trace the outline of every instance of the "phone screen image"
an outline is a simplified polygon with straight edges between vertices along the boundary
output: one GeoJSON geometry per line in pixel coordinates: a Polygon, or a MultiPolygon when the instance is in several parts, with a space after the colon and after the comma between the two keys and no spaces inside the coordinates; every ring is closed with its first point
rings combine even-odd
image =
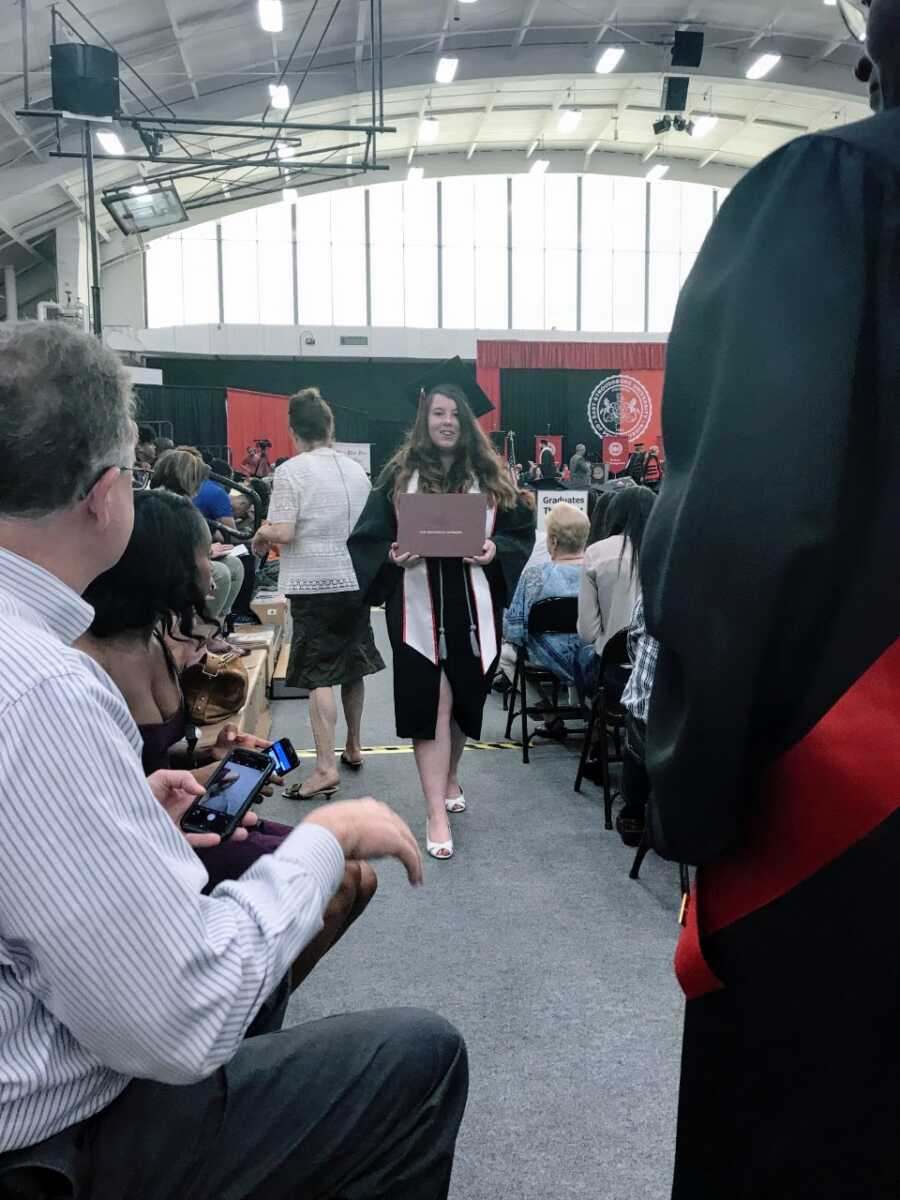
{"type": "Polygon", "coordinates": [[[284,743],[284,739],[274,743],[270,748],[268,752],[271,759],[275,765],[276,772],[280,775],[288,774],[297,764],[292,760],[284,743]]]}
{"type": "Polygon", "coordinates": [[[238,813],[254,789],[258,785],[262,772],[256,767],[230,760],[222,771],[216,774],[199,803],[204,808],[230,817],[238,813]]]}

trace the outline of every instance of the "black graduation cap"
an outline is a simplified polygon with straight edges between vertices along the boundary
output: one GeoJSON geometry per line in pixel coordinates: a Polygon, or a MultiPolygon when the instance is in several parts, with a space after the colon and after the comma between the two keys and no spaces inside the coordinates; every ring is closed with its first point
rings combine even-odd
{"type": "Polygon", "coordinates": [[[475,417],[480,418],[494,410],[494,405],[480,386],[472,369],[457,356],[433,368],[420,378],[405,386],[404,391],[406,398],[413,407],[417,406],[423,393],[427,394],[445,384],[454,384],[464,392],[475,417]]]}

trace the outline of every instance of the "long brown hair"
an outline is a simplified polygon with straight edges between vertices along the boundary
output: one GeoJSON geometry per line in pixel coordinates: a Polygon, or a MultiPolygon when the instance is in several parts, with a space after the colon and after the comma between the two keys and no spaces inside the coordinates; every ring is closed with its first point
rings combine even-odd
{"type": "Polygon", "coordinates": [[[418,490],[424,493],[465,493],[475,481],[497,508],[511,509],[516,505],[516,491],[501,461],[487,436],[476,421],[462,389],[453,384],[444,384],[431,389],[419,404],[415,421],[404,442],[384,468],[381,479],[392,482],[393,496],[405,491],[414,472],[419,471],[418,490]],[[434,446],[428,431],[428,420],[432,401],[437,394],[456,402],[460,427],[460,435],[451,469],[445,473],[438,449],[434,446]]]}

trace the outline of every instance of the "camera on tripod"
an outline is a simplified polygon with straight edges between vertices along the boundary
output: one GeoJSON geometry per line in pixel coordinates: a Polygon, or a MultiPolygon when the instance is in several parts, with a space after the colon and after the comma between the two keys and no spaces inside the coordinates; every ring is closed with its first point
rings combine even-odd
{"type": "Polygon", "coordinates": [[[258,448],[260,450],[264,452],[272,446],[272,442],[268,439],[264,438],[255,439],[255,444],[258,448]]]}

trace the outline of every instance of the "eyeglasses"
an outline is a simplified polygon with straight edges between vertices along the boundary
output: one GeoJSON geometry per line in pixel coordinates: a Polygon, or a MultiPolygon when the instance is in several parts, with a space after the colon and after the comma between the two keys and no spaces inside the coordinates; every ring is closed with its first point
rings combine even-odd
{"type": "Polygon", "coordinates": [[[83,490],[78,499],[84,501],[103,476],[111,469],[117,469],[122,473],[130,472],[132,476],[132,490],[144,490],[148,487],[152,473],[151,469],[139,466],[127,467],[121,466],[117,468],[115,464],[111,464],[102,468],[90,484],[83,490]]]}
{"type": "Polygon", "coordinates": [[[867,40],[868,14],[856,0],[837,0],[839,11],[850,34],[862,44],[867,40]]]}

